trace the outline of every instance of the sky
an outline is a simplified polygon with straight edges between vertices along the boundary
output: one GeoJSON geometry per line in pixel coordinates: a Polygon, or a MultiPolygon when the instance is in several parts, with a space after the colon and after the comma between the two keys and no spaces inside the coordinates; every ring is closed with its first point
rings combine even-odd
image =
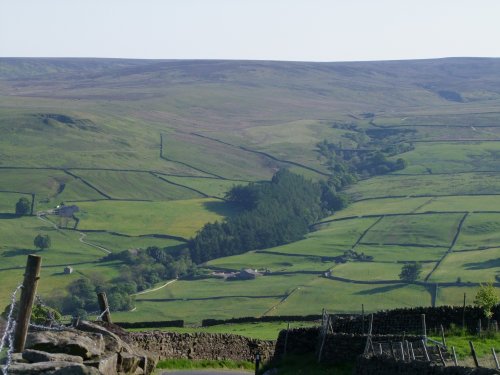
{"type": "Polygon", "coordinates": [[[0,57],[98,57],[160,59],[235,59],[260,60],[339,61],[391,60],[474,56],[481,57],[500,57],[500,0],[494,0],[70,0],[0,0],[0,57]]]}

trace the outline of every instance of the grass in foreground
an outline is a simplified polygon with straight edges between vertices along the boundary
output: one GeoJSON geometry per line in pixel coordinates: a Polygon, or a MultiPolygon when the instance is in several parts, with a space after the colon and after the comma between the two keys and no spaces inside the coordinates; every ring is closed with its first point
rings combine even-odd
{"type": "Polygon", "coordinates": [[[161,360],[157,365],[157,369],[225,369],[253,370],[255,365],[251,362],[245,361],[219,360],[199,360],[177,359],[161,360]]]}

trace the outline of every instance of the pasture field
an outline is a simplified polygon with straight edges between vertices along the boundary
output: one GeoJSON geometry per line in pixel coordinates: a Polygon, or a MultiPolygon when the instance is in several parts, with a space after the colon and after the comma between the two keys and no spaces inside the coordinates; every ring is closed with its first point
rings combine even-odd
{"type": "Polygon", "coordinates": [[[342,313],[360,312],[363,303],[366,312],[369,312],[399,307],[424,306],[429,306],[431,302],[430,295],[425,288],[420,286],[399,284],[377,285],[366,285],[341,282],[324,278],[316,278],[309,284],[301,287],[269,314],[272,315],[302,315],[309,314],[313,311],[321,312],[321,308],[326,308],[329,312],[342,313]]]}
{"type": "Polygon", "coordinates": [[[0,192],[0,215],[6,215],[15,214],[15,206],[19,199],[23,197],[27,198],[30,202],[31,200],[31,195],[29,194],[10,193],[6,193],[0,192]]]}
{"type": "Polygon", "coordinates": [[[235,271],[245,268],[249,268],[263,270],[269,270],[273,272],[320,271],[321,269],[326,270],[333,265],[331,262],[325,261],[318,257],[295,256],[270,254],[265,252],[248,252],[240,255],[231,256],[213,260],[207,263],[207,267],[215,267],[235,271]]]}
{"type": "Polygon", "coordinates": [[[170,201],[146,202],[111,201],[89,202],[82,202],[78,204],[81,210],[77,215],[80,220],[78,229],[85,230],[105,230],[135,236],[150,234],[161,234],[188,238],[192,236],[208,222],[213,222],[233,213],[234,209],[218,200],[210,199],[197,199],[170,201]]]}
{"type": "Polygon", "coordinates": [[[77,179],[60,170],[34,169],[0,169],[0,190],[17,191],[36,194],[36,209],[52,208],[62,201],[67,201],[80,199],[84,200],[93,199],[102,199],[103,196],[77,179]]]}
{"type": "Polygon", "coordinates": [[[190,188],[198,190],[207,195],[210,196],[222,198],[224,197],[226,192],[236,185],[245,185],[246,183],[241,181],[237,181],[225,180],[214,178],[206,178],[167,176],[161,176],[166,179],[173,182],[190,188]]]}
{"type": "Polygon", "coordinates": [[[356,245],[356,251],[373,257],[375,262],[427,262],[438,261],[448,249],[447,247],[433,247],[411,246],[389,245],[356,245]]]}
{"type": "MultiPolygon", "coordinates": [[[[160,328],[160,330],[169,332],[188,333],[202,332],[211,333],[222,333],[235,334],[257,339],[270,340],[276,340],[280,331],[288,328],[288,323],[284,322],[256,322],[254,323],[238,323],[224,324],[207,327],[201,327],[197,326],[189,327],[170,327],[160,328]]],[[[290,329],[303,328],[307,327],[318,326],[318,322],[290,322],[290,329]]],[[[126,329],[129,331],[144,331],[150,329],[126,329]]],[[[157,328],[151,330],[159,330],[157,328]]]]}
{"type": "Polygon", "coordinates": [[[460,281],[465,283],[470,282],[495,282],[495,276],[500,275],[500,248],[493,248],[495,249],[460,252],[453,252],[446,256],[439,268],[433,273],[429,281],[434,282],[451,282],[460,281]]]}
{"type": "Polygon", "coordinates": [[[83,178],[98,189],[114,199],[138,199],[157,200],[179,200],[201,198],[202,196],[190,190],[169,183],[147,172],[100,171],[95,171],[75,170],[73,173],[83,178]]]}
{"type": "Polygon", "coordinates": [[[483,171],[500,172],[500,166],[497,159],[500,152],[500,142],[478,142],[448,142],[418,143],[413,151],[408,152],[404,154],[404,158],[408,161],[409,166],[401,172],[402,174],[423,173],[449,173],[466,172],[483,171]]]}
{"type": "Polygon", "coordinates": [[[139,248],[146,249],[147,247],[156,246],[161,248],[168,247],[170,248],[182,246],[182,247],[186,246],[185,242],[175,240],[166,238],[146,237],[138,236],[140,237],[132,237],[116,235],[109,233],[89,232],[85,234],[84,241],[101,246],[113,252],[119,252],[128,249],[135,249],[139,248]]]}
{"type": "MultiPolygon", "coordinates": [[[[333,276],[359,281],[393,281],[391,280],[400,281],[398,276],[401,271],[401,264],[395,263],[381,263],[373,261],[366,264],[363,262],[352,262],[336,265],[331,269],[333,276]]],[[[431,271],[435,264],[436,263],[424,263],[422,266],[422,275],[425,275],[431,271]]]]}
{"type": "Polygon", "coordinates": [[[366,198],[382,197],[430,195],[431,196],[454,195],[465,195],[498,194],[500,191],[500,174],[494,173],[486,173],[469,172],[465,173],[447,174],[434,175],[430,174],[408,175],[394,175],[377,176],[361,182],[350,187],[347,191],[355,200],[366,198]]]}
{"type": "Polygon", "coordinates": [[[424,246],[450,246],[453,239],[456,234],[459,223],[463,216],[462,214],[429,214],[425,215],[385,216],[363,237],[362,243],[387,244],[412,244],[424,246]]]}
{"type": "Polygon", "coordinates": [[[500,247],[500,213],[471,213],[466,219],[463,226],[454,249],[456,250],[465,249],[478,249],[490,247],[500,247]]]}

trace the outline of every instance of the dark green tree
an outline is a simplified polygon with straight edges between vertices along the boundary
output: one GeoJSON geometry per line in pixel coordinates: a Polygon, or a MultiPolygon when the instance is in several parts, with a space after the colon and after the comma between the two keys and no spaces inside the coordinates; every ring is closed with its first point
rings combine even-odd
{"type": "Polygon", "coordinates": [[[31,209],[31,203],[27,198],[23,197],[18,200],[18,201],[15,206],[15,214],[19,216],[21,216],[29,214],[31,209]]]}
{"type": "Polygon", "coordinates": [[[402,268],[400,275],[399,273],[399,278],[404,281],[409,282],[413,282],[417,280],[420,275],[422,269],[422,265],[419,263],[406,263],[402,268]]]}
{"type": "Polygon", "coordinates": [[[49,236],[47,235],[38,234],[34,239],[34,246],[39,249],[42,250],[50,248],[51,244],[51,240],[49,236]]]}

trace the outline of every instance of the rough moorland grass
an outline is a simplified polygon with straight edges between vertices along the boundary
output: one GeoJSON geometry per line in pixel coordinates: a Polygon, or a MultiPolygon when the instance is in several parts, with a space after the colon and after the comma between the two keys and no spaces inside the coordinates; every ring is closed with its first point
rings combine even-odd
{"type": "Polygon", "coordinates": [[[390,244],[410,244],[427,245],[450,246],[453,239],[456,233],[458,225],[463,216],[462,214],[435,214],[385,217],[371,229],[362,240],[363,243],[390,244]]]}
{"type": "Polygon", "coordinates": [[[476,251],[458,252],[454,252],[450,254],[445,258],[440,266],[432,275],[429,281],[434,282],[454,282],[458,280],[462,282],[479,282],[494,281],[496,276],[500,275],[500,248],[476,251]]]}
{"type": "Polygon", "coordinates": [[[182,134],[165,134],[163,137],[163,148],[164,156],[174,160],[178,160],[211,173],[230,179],[254,180],[269,179],[273,173],[273,169],[277,164],[262,156],[257,155],[229,146],[216,142],[198,137],[182,134]]]}
{"type": "Polygon", "coordinates": [[[408,175],[391,175],[379,176],[361,181],[348,189],[347,191],[355,200],[364,198],[398,196],[421,195],[425,194],[429,195],[466,194],[495,194],[500,193],[500,174],[494,173],[472,173],[447,174],[443,175],[420,175],[416,176],[408,175]]]}
{"type": "Polygon", "coordinates": [[[484,247],[493,247],[497,246],[500,247],[500,213],[496,214],[480,213],[473,213],[468,216],[463,225],[457,242],[454,248],[457,249],[476,249],[484,247]]]}
{"type": "Polygon", "coordinates": [[[106,230],[131,235],[140,235],[156,233],[185,237],[192,237],[205,223],[220,220],[227,215],[231,215],[234,211],[231,207],[215,199],[197,199],[193,200],[146,202],[107,201],[95,202],[83,202],[78,204],[81,210],[77,215],[81,219],[78,229],[106,230]]]}
{"type": "Polygon", "coordinates": [[[126,172],[104,171],[91,171],[77,170],[73,172],[88,181],[94,186],[108,195],[115,199],[169,200],[177,200],[203,197],[201,195],[190,190],[174,185],[168,183],[149,173],[143,172],[126,172]]]}

